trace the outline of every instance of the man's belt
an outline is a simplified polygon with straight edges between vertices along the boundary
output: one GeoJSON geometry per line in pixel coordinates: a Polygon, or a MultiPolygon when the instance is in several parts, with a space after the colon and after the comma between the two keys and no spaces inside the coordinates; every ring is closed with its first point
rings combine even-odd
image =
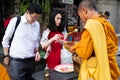
{"type": "Polygon", "coordinates": [[[16,58],[10,57],[11,60],[14,61],[27,62],[35,61],[35,58],[33,57],[23,59],[19,58],[16,58]]]}

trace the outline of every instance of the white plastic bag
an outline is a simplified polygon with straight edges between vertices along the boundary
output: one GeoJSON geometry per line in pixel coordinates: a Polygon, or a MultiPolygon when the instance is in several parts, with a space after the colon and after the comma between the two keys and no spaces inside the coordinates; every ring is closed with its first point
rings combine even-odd
{"type": "Polygon", "coordinates": [[[63,48],[61,50],[61,64],[69,64],[73,63],[72,58],[72,53],[71,53],[67,50],[64,48],[64,45],[63,48]]]}

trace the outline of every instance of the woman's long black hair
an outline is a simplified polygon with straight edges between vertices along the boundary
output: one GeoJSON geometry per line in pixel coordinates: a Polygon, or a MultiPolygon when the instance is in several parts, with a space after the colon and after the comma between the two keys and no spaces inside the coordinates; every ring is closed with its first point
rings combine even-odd
{"type": "Polygon", "coordinates": [[[48,28],[51,29],[49,30],[53,32],[56,31],[63,32],[64,31],[64,27],[63,22],[64,22],[63,15],[60,11],[55,10],[51,12],[49,16],[49,21],[48,28]],[[61,24],[58,26],[56,26],[55,20],[55,16],[58,14],[61,14],[62,15],[61,24]]]}

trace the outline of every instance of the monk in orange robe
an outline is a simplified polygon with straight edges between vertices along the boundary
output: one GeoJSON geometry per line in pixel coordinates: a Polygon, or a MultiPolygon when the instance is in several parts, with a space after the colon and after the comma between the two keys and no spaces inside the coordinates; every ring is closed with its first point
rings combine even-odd
{"type": "Polygon", "coordinates": [[[1,64],[0,65],[0,80],[10,80],[10,79],[7,72],[5,67],[1,64]]]}
{"type": "Polygon", "coordinates": [[[82,34],[81,39],[77,44],[73,46],[69,49],[72,53],[76,52],[82,59],[82,61],[80,69],[79,76],[78,80],[118,80],[119,75],[120,77],[120,72],[118,66],[116,62],[116,55],[118,47],[118,40],[115,32],[113,27],[109,22],[102,18],[100,16],[96,10],[94,3],[90,0],[83,0],[79,5],[78,9],[78,13],[82,20],[85,24],[84,29],[82,34]]]}

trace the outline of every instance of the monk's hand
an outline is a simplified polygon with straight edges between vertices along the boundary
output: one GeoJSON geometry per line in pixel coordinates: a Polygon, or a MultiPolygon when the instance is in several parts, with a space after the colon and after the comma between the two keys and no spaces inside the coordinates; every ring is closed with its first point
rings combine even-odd
{"type": "Polygon", "coordinates": [[[75,53],[75,50],[71,47],[70,46],[69,50],[72,54],[75,53]]]}

